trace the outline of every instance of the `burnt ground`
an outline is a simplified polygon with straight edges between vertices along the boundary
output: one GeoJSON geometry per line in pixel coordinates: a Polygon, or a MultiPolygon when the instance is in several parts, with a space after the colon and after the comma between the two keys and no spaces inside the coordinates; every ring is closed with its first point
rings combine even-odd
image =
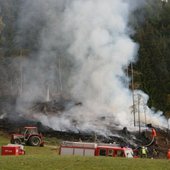
{"type": "MultiPolygon", "coordinates": [[[[130,132],[125,128],[121,129],[123,130],[116,131],[117,135],[115,136],[107,136],[107,137],[99,135],[94,132],[88,132],[90,133],[80,131],[77,133],[70,131],[64,132],[66,131],[56,131],[48,127],[44,126],[39,122],[32,121],[30,120],[26,120],[23,118],[12,120],[8,118],[3,118],[5,119],[0,119],[0,130],[5,132],[9,134],[15,133],[17,132],[19,128],[26,126],[37,126],[40,132],[46,137],[54,137],[57,139],[71,141],[77,141],[96,142],[111,143],[115,142],[121,146],[128,146],[133,148],[134,149],[139,148],[144,145],[147,145],[151,140],[150,136],[151,136],[150,132],[143,131],[140,135],[138,132],[130,132]]],[[[148,149],[148,157],[161,158],[166,158],[166,156],[167,152],[170,147],[170,135],[168,131],[166,130],[156,129],[157,133],[156,142],[152,143],[151,145],[147,147],[148,149]],[[157,155],[153,155],[153,150],[157,150],[157,155]]]]}

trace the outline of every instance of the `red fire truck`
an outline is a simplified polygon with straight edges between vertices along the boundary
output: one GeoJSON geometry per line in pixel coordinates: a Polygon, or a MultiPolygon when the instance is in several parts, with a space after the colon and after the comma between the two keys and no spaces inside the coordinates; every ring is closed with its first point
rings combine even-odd
{"type": "Polygon", "coordinates": [[[59,154],[62,155],[72,155],[89,156],[105,156],[116,157],[120,157],[133,158],[133,151],[131,148],[121,147],[115,144],[111,144],[95,143],[76,142],[69,142],[65,141],[60,145],[59,154]]]}

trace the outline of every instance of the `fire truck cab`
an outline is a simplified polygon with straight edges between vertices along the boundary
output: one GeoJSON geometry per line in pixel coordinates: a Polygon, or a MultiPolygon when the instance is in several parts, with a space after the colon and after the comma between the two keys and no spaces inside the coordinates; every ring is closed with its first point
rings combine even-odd
{"type": "Polygon", "coordinates": [[[103,156],[118,157],[122,157],[133,158],[133,150],[131,148],[121,147],[111,146],[107,145],[109,146],[98,146],[96,149],[95,156],[103,156]]]}

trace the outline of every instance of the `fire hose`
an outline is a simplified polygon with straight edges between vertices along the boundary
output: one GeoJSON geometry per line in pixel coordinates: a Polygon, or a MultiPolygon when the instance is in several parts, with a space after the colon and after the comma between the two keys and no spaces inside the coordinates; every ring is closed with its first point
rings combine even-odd
{"type": "Polygon", "coordinates": [[[154,141],[155,138],[154,135],[150,143],[146,145],[143,146],[147,147],[150,146],[154,141]]]}
{"type": "MultiPolygon", "coordinates": [[[[153,137],[149,144],[145,145],[142,146],[147,147],[151,145],[152,145],[153,141],[154,143],[155,138],[154,135],[153,137]]],[[[136,150],[141,147],[138,147],[133,150],[136,150]]]]}

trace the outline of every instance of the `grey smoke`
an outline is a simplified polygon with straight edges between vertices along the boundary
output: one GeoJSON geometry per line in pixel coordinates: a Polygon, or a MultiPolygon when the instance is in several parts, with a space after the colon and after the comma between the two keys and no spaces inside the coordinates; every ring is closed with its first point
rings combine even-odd
{"type": "Polygon", "coordinates": [[[129,18],[133,11],[145,4],[145,1],[129,0],[70,0],[37,0],[39,1],[30,0],[22,2],[20,17],[18,21],[19,29],[17,40],[21,45],[28,45],[28,39],[35,44],[34,52],[30,55],[27,61],[23,62],[23,91],[18,101],[18,109],[23,109],[20,103],[23,100],[32,102],[38,100],[45,100],[47,86],[54,97],[59,93],[64,93],[83,103],[83,107],[76,107],[64,113],[60,117],[54,116],[47,116],[40,114],[35,115],[36,119],[58,130],[76,129],[87,130],[94,130],[101,133],[107,131],[107,126],[113,126],[115,125],[133,127],[133,115],[130,108],[132,105],[132,93],[127,87],[130,82],[129,78],[124,71],[131,62],[135,62],[139,46],[130,38],[134,32],[132,27],[129,24],[129,18]],[[104,121],[100,120],[101,117],[107,117],[104,121]],[[77,125],[71,123],[74,119],[77,125]]]}

